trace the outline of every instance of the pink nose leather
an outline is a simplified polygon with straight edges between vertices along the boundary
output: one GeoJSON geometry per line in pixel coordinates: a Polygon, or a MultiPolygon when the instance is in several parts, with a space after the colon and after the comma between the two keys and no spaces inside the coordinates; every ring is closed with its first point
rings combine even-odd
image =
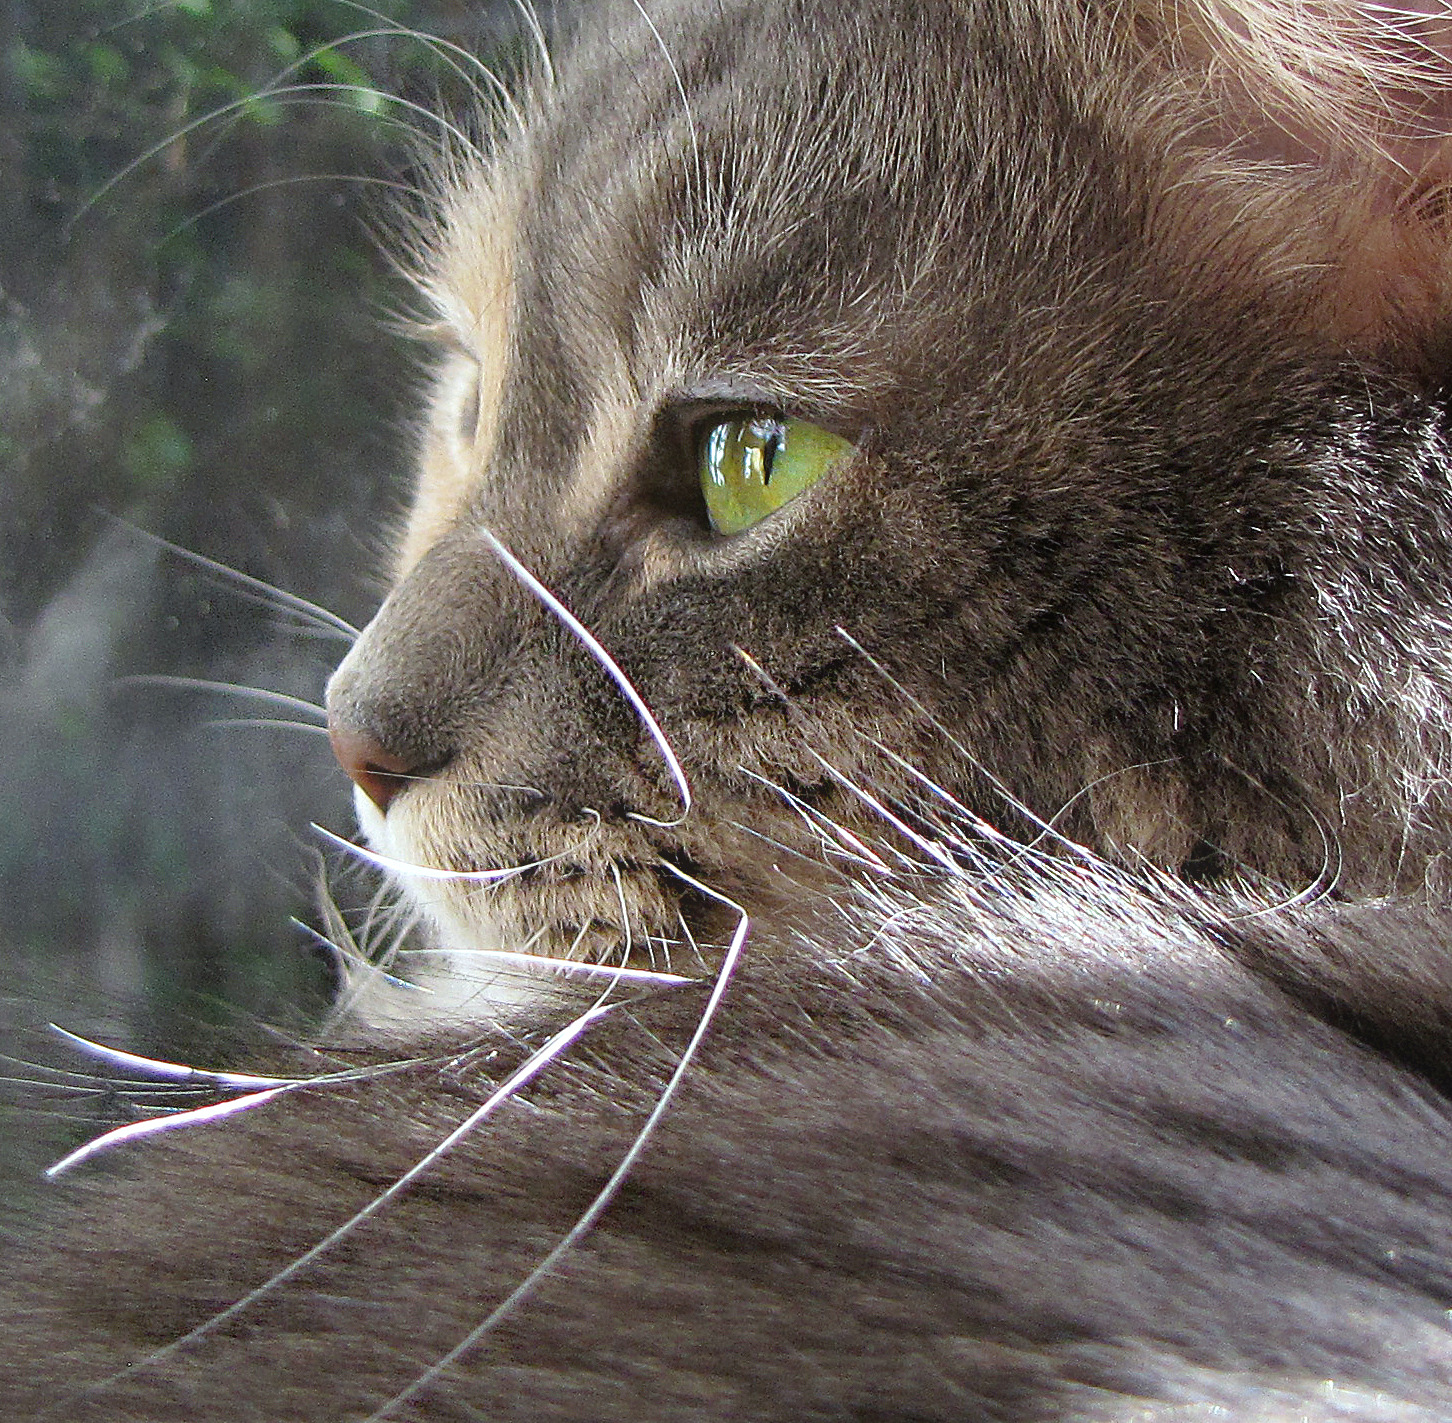
{"type": "Polygon", "coordinates": [[[417,777],[416,768],[403,759],[391,753],[369,734],[330,720],[329,735],[335,756],[343,770],[382,812],[386,812],[393,798],[417,777]]]}

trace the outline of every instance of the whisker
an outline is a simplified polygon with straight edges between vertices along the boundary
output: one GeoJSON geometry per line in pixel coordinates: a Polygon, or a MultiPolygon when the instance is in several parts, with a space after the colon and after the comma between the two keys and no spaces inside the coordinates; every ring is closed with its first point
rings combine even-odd
{"type": "Polygon", "coordinates": [[[209,719],[201,724],[208,729],[286,729],[316,734],[326,737],[328,733],[328,727],[315,723],[279,718],[223,718],[221,719],[209,719]]]}
{"type": "Polygon", "coordinates": [[[320,705],[299,697],[269,689],[208,679],[162,674],[131,674],[114,679],[117,686],[153,686],[221,693],[237,696],[312,714],[324,720],[327,712],[320,705]]]}
{"type": "Polygon", "coordinates": [[[680,72],[659,30],[641,0],[633,0],[634,7],[645,21],[671,74],[679,96],[690,139],[695,177],[700,191],[704,193],[706,186],[703,162],[696,125],[689,98],[680,72]]]}
{"type": "Polygon", "coordinates": [[[307,98],[324,98],[331,95],[365,93],[426,119],[437,126],[481,164],[485,157],[463,131],[426,106],[399,96],[344,83],[319,81],[258,90],[218,106],[177,128],[165,138],[154,143],[101,184],[66,221],[63,229],[68,232],[93,208],[121,183],[176,142],[209,124],[246,111],[255,104],[307,98]]]}
{"type": "Polygon", "coordinates": [[[25,1087],[33,1092],[51,1091],[77,1097],[95,1096],[108,1097],[122,1097],[132,1102],[140,1098],[164,1096],[168,1100],[177,1095],[199,1095],[209,1090],[204,1087],[192,1089],[165,1084],[108,1080],[92,1075],[83,1086],[81,1082],[62,1082],[51,1079],[5,1075],[0,1077],[0,1085],[25,1087]]]}
{"type": "Polygon", "coordinates": [[[622,963],[628,963],[633,949],[633,937],[630,912],[626,901],[621,874],[618,865],[612,862],[610,866],[618,901],[621,911],[624,940],[622,955],[622,963]]]}
{"type": "Polygon", "coordinates": [[[28,1079],[34,1086],[62,1089],[78,1084],[91,1085],[103,1080],[110,1086],[124,1091],[133,1088],[148,1090],[154,1085],[154,1079],[130,1081],[125,1079],[99,1079],[95,1073],[66,1070],[7,1054],[0,1054],[0,1063],[23,1069],[35,1075],[28,1079]]]}
{"type": "Polygon", "coordinates": [[[566,859],[578,853],[594,834],[594,826],[586,839],[555,855],[515,866],[473,871],[457,871],[415,864],[388,856],[359,845],[313,822],[310,828],[335,847],[368,864],[398,875],[452,882],[497,883],[566,859]]]}
{"type": "Polygon", "coordinates": [[[301,1084],[296,1083],[253,1092],[206,1105],[119,1126],[106,1131],[60,1159],[45,1170],[44,1175],[50,1179],[55,1179],[95,1155],[125,1142],[189,1126],[222,1119],[263,1104],[301,1084]]]}
{"type": "Polygon", "coordinates": [[[515,8],[521,15],[530,31],[549,86],[553,87],[556,81],[556,74],[547,42],[534,5],[526,0],[510,0],[515,8]]]}
{"type": "Polygon", "coordinates": [[[21,1104],[0,1101],[0,1112],[18,1116],[28,1121],[32,1119],[62,1122],[79,1126],[94,1126],[94,1118],[86,1113],[34,1107],[27,1104],[21,1104]]]}
{"type": "Polygon", "coordinates": [[[692,794],[682,766],[654,714],[616,661],[580,619],[547,587],[486,527],[478,531],[508,570],[564,624],[609,675],[637,713],[660,751],[682,799],[682,814],[674,820],[664,821],[634,813],[628,817],[642,823],[668,829],[681,825],[693,806],[692,794]]]}
{"type": "MultiPolygon", "coordinates": [[[[158,1078],[157,1092],[170,1083],[194,1082],[221,1091],[240,1091],[242,1095],[198,1107],[170,1111],[106,1130],[48,1167],[45,1176],[54,1179],[94,1156],[130,1141],[225,1118],[263,1104],[281,1094],[307,1088],[324,1088],[358,1083],[414,1067],[427,1059],[402,1059],[308,1077],[274,1078],[210,1071],[141,1056],[93,1042],[52,1024],[51,1030],[87,1054],[158,1078]]],[[[174,1095],[193,1096],[196,1091],[182,1084],[174,1095]]],[[[115,1379],[107,1379],[95,1387],[103,1388],[115,1379]]]]}
{"type": "MultiPolygon", "coordinates": [[[[882,873],[891,873],[891,867],[861,838],[785,787],[743,764],[737,769],[782,798],[818,836],[828,853],[836,853],[882,873]]],[[[886,847],[907,865],[917,863],[891,847],[886,847]]]]}
{"type": "Polygon", "coordinates": [[[324,635],[336,635],[350,642],[358,638],[360,630],[325,607],[219,561],[186,548],[114,515],[107,515],[111,522],[125,529],[128,533],[218,576],[228,585],[235,585],[252,590],[259,603],[298,615],[324,635]]]}
{"type": "Polygon", "coordinates": [[[428,195],[419,187],[374,175],[334,172],[298,174],[272,179],[233,191],[189,216],[165,233],[158,241],[158,245],[164,245],[203,222],[212,215],[248,198],[259,194],[300,184],[327,182],[344,183],[352,185],[381,187],[400,195],[422,200],[428,195]]]}
{"type": "MultiPolygon", "coordinates": [[[[1344,854],[1340,839],[1308,803],[1301,807],[1315,828],[1322,843],[1322,865],[1312,882],[1299,891],[1276,902],[1239,915],[1227,916],[1237,922],[1314,903],[1334,892],[1344,870],[1344,854]]],[[[1261,780],[1226,758],[1223,763],[1242,777],[1289,815],[1294,808],[1284,799],[1268,788],[1261,780]]]]}
{"type": "Polygon", "coordinates": [[[839,624],[833,629],[845,642],[862,656],[866,663],[911,705],[925,717],[928,722],[965,761],[992,786],[1008,805],[1070,853],[1096,866],[1100,863],[1098,857],[1086,847],[1071,839],[1037,814],[1018,797],[965,746],[938,717],[934,714],[871,653],[839,624]]]}
{"type": "Polygon", "coordinates": [[[567,958],[557,958],[518,950],[430,948],[401,949],[399,957],[433,956],[460,957],[477,957],[566,977],[606,977],[624,983],[657,984],[663,986],[680,986],[701,981],[694,978],[666,972],[595,963],[567,958]]]}
{"type": "Polygon", "coordinates": [[[415,913],[403,913],[401,905],[389,901],[387,885],[380,885],[371,895],[362,925],[354,931],[330,890],[324,872],[318,883],[319,910],[322,915],[327,933],[321,933],[312,926],[296,918],[291,921],[322,946],[330,950],[341,967],[352,991],[340,997],[329,1016],[333,1023],[346,1016],[363,990],[362,982],[353,983],[352,975],[359,970],[378,972],[388,979],[387,968],[418,921],[415,913]]]}
{"type": "Polygon", "coordinates": [[[211,1333],[296,1276],[406,1190],[408,1186],[472,1132],[503,1103],[516,1094],[591,1027],[623,1004],[599,1002],[572,1020],[538,1049],[471,1113],[377,1196],[318,1242],[246,1294],[184,1334],[94,1386],[96,1392],[138,1371],[165,1361],[180,1350],[211,1333]]]}
{"type": "Polygon", "coordinates": [[[285,1078],[199,1069],[188,1065],[144,1056],[96,1042],[51,1023],[47,1025],[49,1031],[75,1049],[88,1056],[110,1065],[133,1071],[155,1080],[204,1083],[233,1088],[260,1088],[294,1086],[304,1079],[285,1078]]]}
{"type": "MultiPolygon", "coordinates": [[[[524,118],[507,86],[482,58],[465,47],[447,39],[401,23],[382,11],[356,0],[333,0],[337,4],[381,22],[381,27],[372,33],[379,36],[412,39],[422,44],[446,63],[465,84],[469,92],[484,107],[485,96],[470,73],[483,79],[506,110],[517,130],[524,130],[524,118]]],[[[527,22],[534,29],[551,84],[554,77],[542,32],[529,12],[521,10],[527,22]]],[[[312,58],[337,45],[363,36],[351,35],[342,40],[333,41],[315,51],[312,58]]],[[[518,8],[522,0],[513,0],[518,8]]],[[[295,71],[297,64],[288,68],[295,71]]]]}
{"type": "Polygon", "coordinates": [[[520,1304],[593,1227],[614,1198],[641,1155],[677,1091],[695,1057],[731,981],[750,930],[750,917],[742,905],[664,860],[660,865],[692,888],[738,913],[739,919],[694,1030],[640,1130],[607,1181],[567,1233],[495,1309],[452,1348],[410,1384],[367,1418],[364,1423],[379,1423],[425,1389],[520,1304]]]}
{"type": "MultiPolygon", "coordinates": [[[[818,752],[808,739],[806,750],[832,780],[852,794],[948,872],[955,875],[962,875],[962,867],[935,842],[920,834],[899,817],[880,799],[845,775],[818,752]]],[[[779,698],[791,718],[801,726],[801,721],[788,695],[753,657],[737,645],[733,650],[755,676],[779,698]]]]}
{"type": "MultiPolygon", "coordinates": [[[[429,36],[415,28],[400,24],[390,16],[360,3],[348,4],[348,0],[338,0],[348,7],[383,22],[375,28],[356,31],[319,45],[290,63],[273,77],[272,84],[300,72],[308,65],[328,52],[358,41],[380,38],[398,38],[422,41],[462,79],[476,98],[482,97],[469,74],[470,69],[499,85],[502,98],[509,99],[496,75],[480,59],[461,46],[437,36],[429,36]],[[459,62],[459,56],[468,62],[468,68],[459,62]]],[[[398,103],[398,96],[378,91],[379,97],[398,103]]],[[[444,121],[441,115],[433,114],[434,120],[443,126],[444,121]]],[[[476,157],[480,156],[476,150],[471,148],[476,157]]]]}
{"type": "MultiPolygon", "coordinates": [[[[320,947],[330,950],[344,966],[345,970],[365,971],[379,976],[391,985],[403,989],[421,991],[420,986],[389,973],[382,963],[367,956],[353,943],[351,935],[344,933],[336,938],[322,932],[294,916],[290,921],[309,936],[320,947]],[[339,939],[347,939],[347,945],[342,944],[339,939]]],[[[355,992],[335,1006],[332,1017],[344,1017],[359,995],[355,992]]]]}
{"type": "MultiPolygon", "coordinates": [[[[726,819],[722,823],[748,836],[759,840],[786,854],[815,866],[820,862],[812,856],[780,839],[738,820],[726,819]]],[[[737,767],[744,772],[746,768],[737,767]]]]}
{"type": "Polygon", "coordinates": [[[921,784],[971,826],[975,832],[993,843],[1018,851],[1025,848],[1022,843],[1012,839],[966,806],[954,795],[915,766],[907,759],[876,738],[860,732],[860,736],[870,745],[921,784]]]}

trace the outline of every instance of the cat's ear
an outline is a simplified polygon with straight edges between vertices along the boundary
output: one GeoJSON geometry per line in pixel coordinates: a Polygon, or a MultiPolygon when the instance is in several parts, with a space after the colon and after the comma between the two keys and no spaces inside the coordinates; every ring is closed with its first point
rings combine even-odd
{"type": "Polygon", "coordinates": [[[1148,42],[1160,115],[1177,131],[1175,145],[1192,158],[1204,182],[1238,191],[1230,205],[1250,221],[1245,233],[1286,262],[1326,273],[1311,318],[1331,340],[1403,353],[1410,363],[1445,357],[1452,326],[1452,3],[1436,0],[1125,0],[1140,46],[1148,42]]]}

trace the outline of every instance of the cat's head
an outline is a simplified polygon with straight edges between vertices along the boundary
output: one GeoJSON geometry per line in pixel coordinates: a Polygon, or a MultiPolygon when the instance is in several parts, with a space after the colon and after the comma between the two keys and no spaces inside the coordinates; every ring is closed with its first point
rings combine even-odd
{"type": "Polygon", "coordinates": [[[440,353],[394,589],[329,688],[333,731],[374,847],[405,862],[466,873],[531,866],[505,881],[411,879],[443,942],[604,956],[693,933],[703,912],[666,863],[750,902],[827,864],[944,854],[943,823],[1023,840],[1054,834],[1164,868],[1382,888],[1420,878],[1437,853],[1449,768],[1452,509],[1439,382],[1447,331],[1444,25],[1406,20],[1381,32],[1351,5],[1308,19],[1296,8],[958,0],[842,6],[807,0],[668,6],[648,3],[598,14],[486,155],[455,154],[420,261],[440,353]],[[605,662],[622,672],[659,727],[625,696],[605,662]]]}

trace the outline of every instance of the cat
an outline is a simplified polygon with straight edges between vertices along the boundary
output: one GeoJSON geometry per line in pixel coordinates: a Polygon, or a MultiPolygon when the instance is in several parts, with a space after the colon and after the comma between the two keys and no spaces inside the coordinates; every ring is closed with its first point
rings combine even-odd
{"type": "Polygon", "coordinates": [[[507,106],[487,152],[460,134],[411,242],[438,360],[390,594],[329,685],[330,726],[372,857],[397,877],[423,952],[447,963],[413,990],[353,966],[337,1038],[244,1083],[252,1109],[127,1146],[120,1172],[74,1166],[75,1212],[12,1265],[4,1290],[3,1416],[84,1419],[1426,1420],[1452,1418],[1452,966],[1446,910],[1452,669],[1452,469],[1446,387],[1452,30],[1441,8],[986,0],[649,3],[594,8],[507,106]]]}

